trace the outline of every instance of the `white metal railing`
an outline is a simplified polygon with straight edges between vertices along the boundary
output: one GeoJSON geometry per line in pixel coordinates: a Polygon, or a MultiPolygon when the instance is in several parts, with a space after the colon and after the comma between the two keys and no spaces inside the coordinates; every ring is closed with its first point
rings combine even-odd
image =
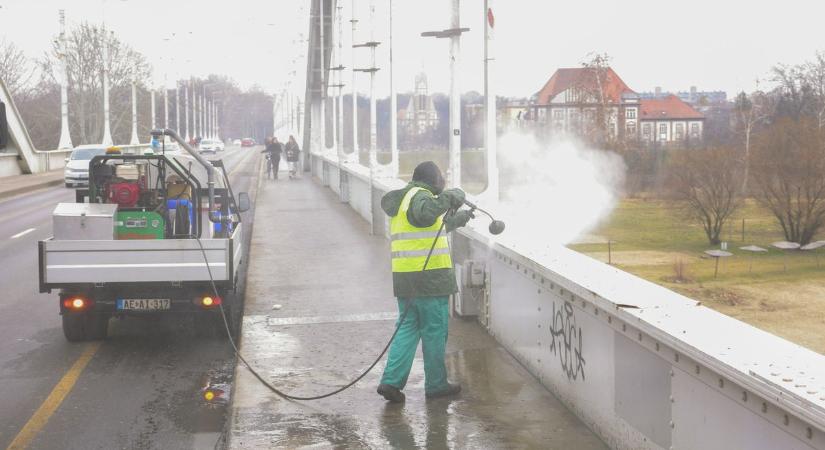
{"type": "MultiPolygon", "coordinates": [[[[485,231],[468,227],[453,235],[454,260],[461,265],[474,260],[485,265],[486,280],[480,300],[480,322],[519,361],[613,449],[825,449],[825,356],[821,355],[705,307],[691,299],[563,247],[535,251],[521,249],[508,240],[508,233],[519,233],[512,228],[494,240],[485,231]]],[[[369,222],[375,234],[388,235],[388,221],[378,205],[382,194],[405,185],[400,179],[369,178],[369,170],[357,164],[339,166],[334,156],[312,155],[312,173],[369,222]]]]}

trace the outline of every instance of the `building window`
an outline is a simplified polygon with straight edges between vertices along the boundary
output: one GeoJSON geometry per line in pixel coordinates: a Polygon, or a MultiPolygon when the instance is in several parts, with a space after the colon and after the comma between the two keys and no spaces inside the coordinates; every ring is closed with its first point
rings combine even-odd
{"type": "Polygon", "coordinates": [[[682,140],[684,136],[684,124],[680,123],[678,123],[674,125],[674,139],[677,140],[682,140]]]}
{"type": "Polygon", "coordinates": [[[553,118],[556,120],[563,120],[564,118],[564,110],[554,110],[553,113],[553,118]]]}
{"type": "Polygon", "coordinates": [[[663,123],[659,125],[659,139],[663,141],[668,139],[667,138],[667,128],[668,130],[667,124],[663,123]]]}
{"type": "Polygon", "coordinates": [[[649,139],[651,134],[651,124],[647,123],[644,123],[642,129],[643,136],[647,139],[649,139]]]}
{"type": "Polygon", "coordinates": [[[636,117],[636,110],[635,108],[631,108],[626,110],[626,118],[629,119],[635,119],[636,117]]]}
{"type": "Polygon", "coordinates": [[[627,134],[630,136],[634,136],[636,133],[636,124],[633,122],[629,122],[626,127],[627,129],[627,134]]]}
{"type": "Polygon", "coordinates": [[[699,124],[697,123],[691,123],[691,127],[690,128],[692,137],[697,138],[699,137],[699,124]]]}

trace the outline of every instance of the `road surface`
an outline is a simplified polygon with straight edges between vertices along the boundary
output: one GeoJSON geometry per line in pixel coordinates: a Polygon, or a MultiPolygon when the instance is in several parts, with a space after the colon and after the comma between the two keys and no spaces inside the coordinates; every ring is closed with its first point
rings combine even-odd
{"type": "MultiPolygon", "coordinates": [[[[74,201],[74,190],[59,187],[41,190],[0,202],[0,350],[0,449],[8,447],[15,439],[36,449],[195,448],[213,448],[223,432],[226,416],[226,404],[209,405],[202,398],[202,388],[209,384],[231,384],[234,367],[234,357],[227,341],[196,339],[191,321],[141,319],[111,320],[109,339],[101,343],[69,343],[64,339],[58,312],[57,293],[39,294],[38,287],[37,241],[51,236],[51,213],[58,202],[74,201]]],[[[260,148],[229,147],[220,157],[225,160],[235,193],[253,191],[260,148]]],[[[248,222],[252,216],[251,210],[243,216],[248,222]]],[[[251,233],[245,233],[246,247],[251,233]]]]}

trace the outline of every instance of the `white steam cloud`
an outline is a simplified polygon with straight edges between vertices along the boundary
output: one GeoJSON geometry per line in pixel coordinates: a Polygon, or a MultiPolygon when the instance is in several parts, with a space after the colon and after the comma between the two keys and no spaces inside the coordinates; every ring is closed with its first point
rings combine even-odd
{"type": "Polygon", "coordinates": [[[615,207],[624,180],[625,166],[621,158],[614,153],[589,149],[582,145],[570,140],[557,141],[550,144],[541,144],[532,136],[521,133],[508,133],[500,138],[498,156],[501,174],[501,201],[496,214],[507,222],[506,240],[521,249],[529,248],[534,250],[567,244],[591,230],[615,207]]]}

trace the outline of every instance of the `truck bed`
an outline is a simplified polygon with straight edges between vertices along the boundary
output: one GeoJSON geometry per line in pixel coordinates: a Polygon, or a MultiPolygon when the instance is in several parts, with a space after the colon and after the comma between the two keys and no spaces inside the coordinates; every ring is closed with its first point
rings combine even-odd
{"type": "MultiPolygon", "coordinates": [[[[48,292],[52,289],[79,284],[165,282],[208,282],[210,278],[206,262],[196,239],[128,240],[55,240],[51,238],[39,242],[40,292],[48,292]]],[[[234,287],[235,278],[242,256],[242,225],[238,224],[230,238],[205,238],[201,240],[212,275],[216,283],[225,287],[234,287]]]]}

